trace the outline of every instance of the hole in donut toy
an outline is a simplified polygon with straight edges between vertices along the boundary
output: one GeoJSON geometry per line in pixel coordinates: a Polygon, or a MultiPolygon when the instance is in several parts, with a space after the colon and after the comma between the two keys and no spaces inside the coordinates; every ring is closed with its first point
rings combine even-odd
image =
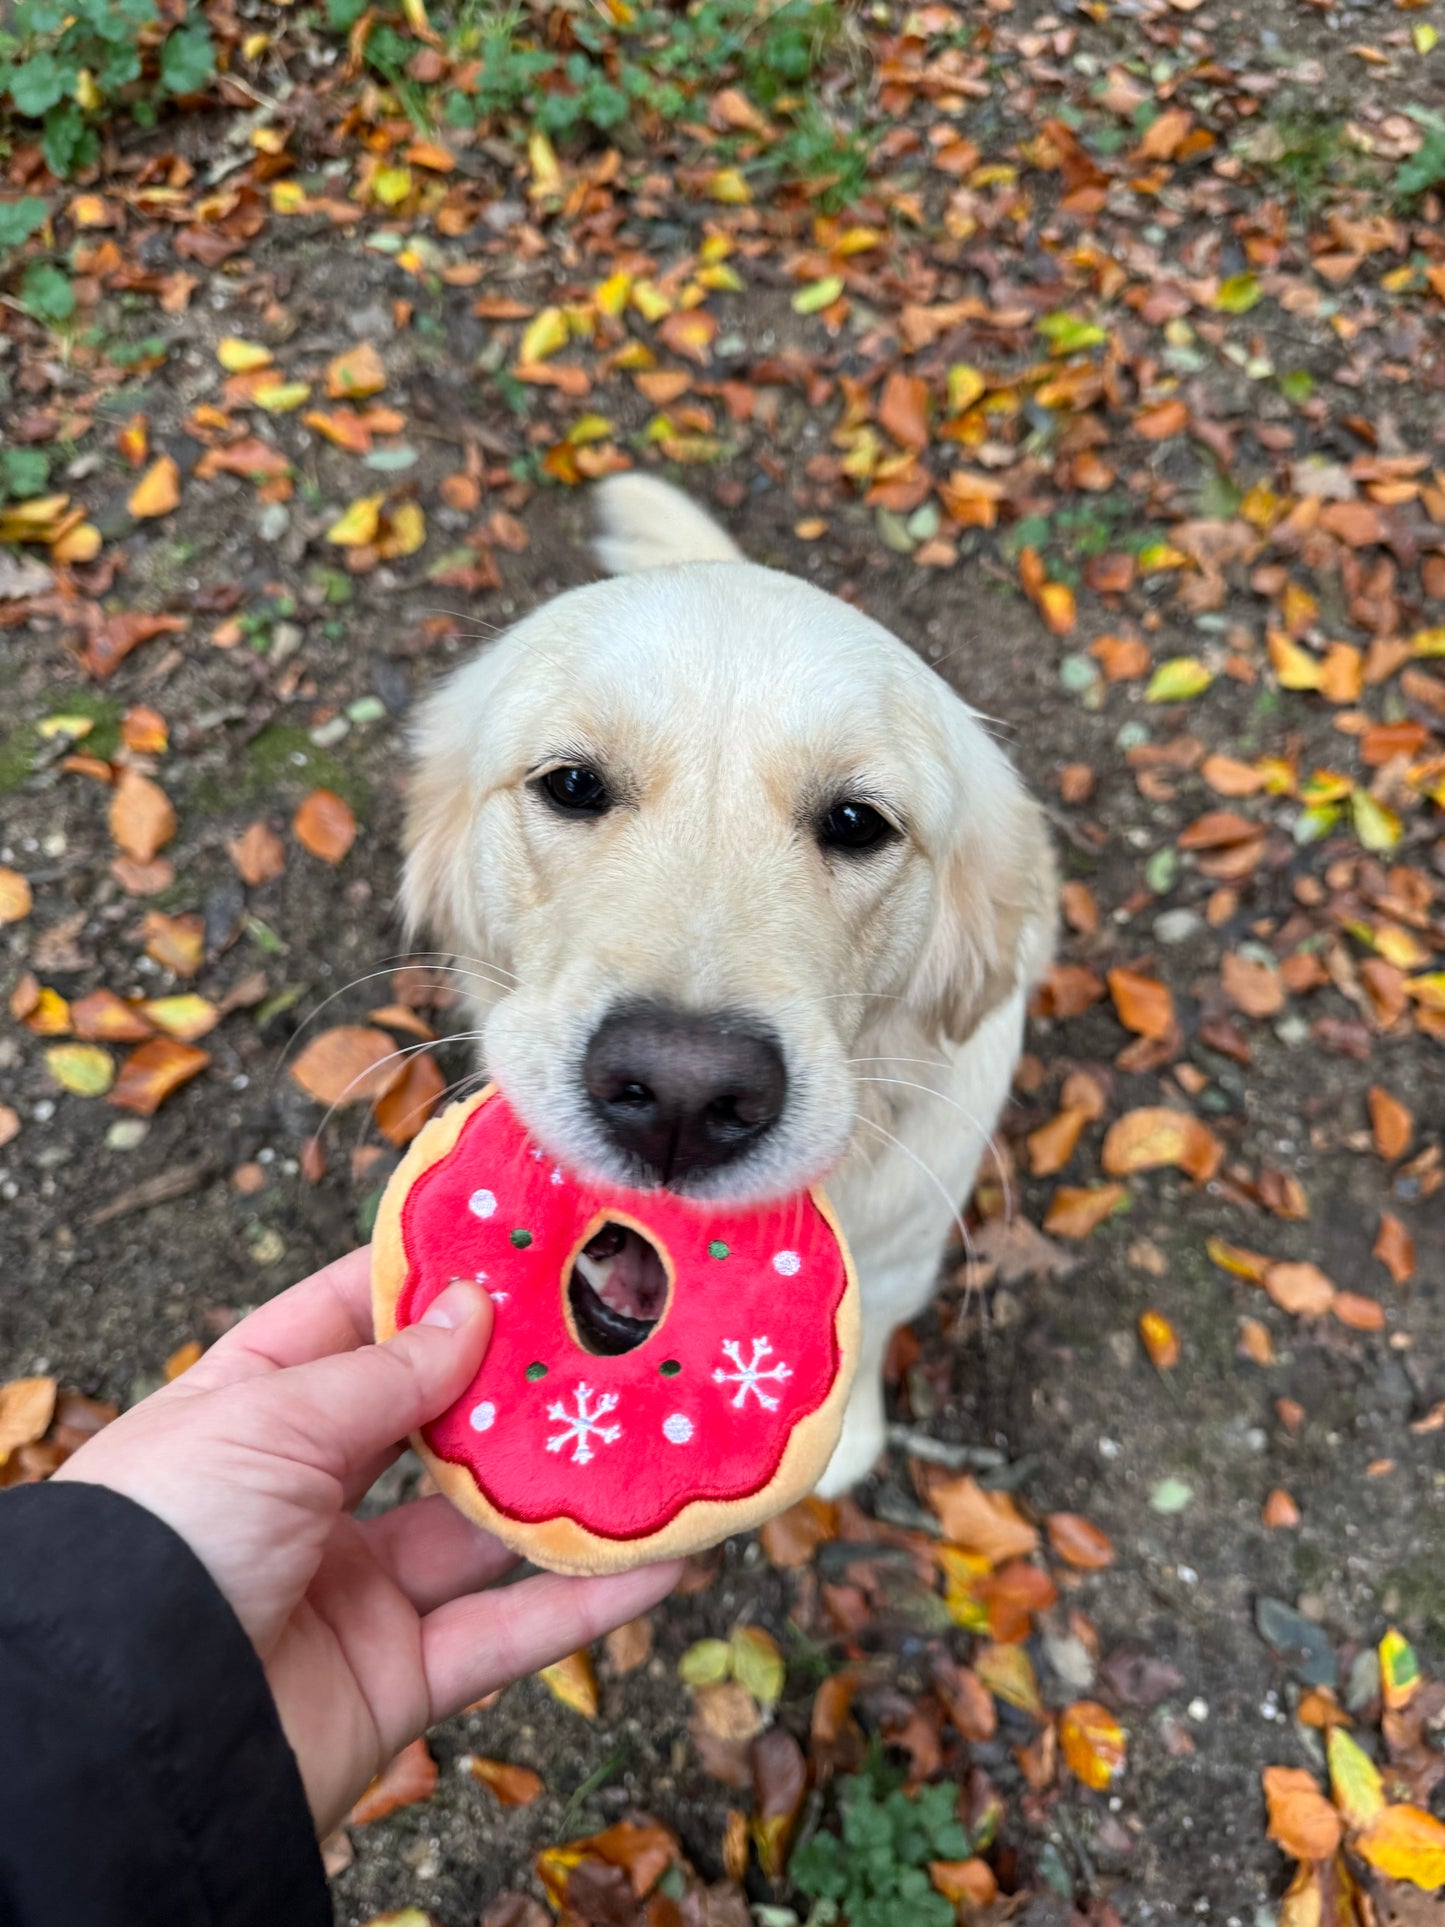
{"type": "Polygon", "coordinates": [[[573,1331],[582,1348],[596,1355],[616,1356],[636,1349],[650,1337],[667,1310],[672,1283],[669,1269],[656,1247],[633,1225],[609,1220],[595,1227],[577,1252],[567,1282],[567,1297],[573,1331]]]}

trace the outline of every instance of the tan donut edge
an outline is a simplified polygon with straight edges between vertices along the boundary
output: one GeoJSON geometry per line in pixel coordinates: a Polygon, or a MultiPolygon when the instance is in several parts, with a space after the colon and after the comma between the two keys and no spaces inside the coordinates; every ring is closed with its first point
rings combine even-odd
{"type": "MultiPolygon", "coordinates": [[[[856,1270],[831,1203],[820,1187],[809,1192],[835,1237],[845,1265],[846,1285],[834,1320],[840,1367],[825,1402],[794,1427],[775,1476],[757,1491],[738,1500],[689,1501],[663,1529],[640,1538],[616,1539],[599,1536],[565,1517],[530,1524],[498,1512],[483,1496],[469,1470],[435,1455],[418,1432],[411,1442],[436,1483],[457,1508],[520,1555],[554,1572],[579,1575],[617,1572],[706,1549],[734,1533],[751,1529],[804,1497],[815,1485],[836,1445],[857,1362],[861,1318],[856,1270]]],[[[423,1127],[387,1184],[373,1229],[371,1264],[373,1320],[378,1342],[396,1333],[395,1308],[408,1270],[401,1230],[403,1200],[425,1169],[450,1153],[468,1119],[497,1089],[491,1084],[470,1099],[454,1105],[423,1127]]]]}

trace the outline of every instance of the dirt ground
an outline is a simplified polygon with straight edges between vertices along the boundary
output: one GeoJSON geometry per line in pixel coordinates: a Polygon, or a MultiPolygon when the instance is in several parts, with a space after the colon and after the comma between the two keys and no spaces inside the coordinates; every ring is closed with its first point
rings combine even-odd
{"type": "MultiPolygon", "coordinates": [[[[1437,1042],[1386,1030],[1330,1050],[1295,1010],[1248,1026],[1248,1064],[1205,1042],[1221,953],[1279,930],[1297,909],[1296,886],[1346,855],[1343,837],[1308,846],[1277,837],[1224,925],[1204,916],[1214,886],[1187,857],[1159,866],[1185,824],[1219,803],[1192,766],[1150,800],[1126,752],[1194,736],[1233,756],[1289,755],[1304,770],[1340,757],[1330,714],[1256,681],[1219,682],[1200,711],[1145,705],[1139,682],[1080,686],[1077,638],[1051,636],[978,532],[964,532],[955,566],[929,569],[881,544],[872,509],[830,498],[822,540],[789,532],[819,497],[806,463],[828,447],[825,425],[792,388],[770,439],[774,473],[747,454],[673,476],[708,500],[751,556],[847,594],[902,636],[990,718],[1051,814],[1063,878],[1087,884],[1104,912],[1096,933],[1065,932],[1060,954],[1095,971],[1142,962],[1172,989],[1201,1110],[1234,1164],[1289,1172],[1308,1194],[1307,1219],[1274,1217],[1226,1183],[1155,1171],[1131,1182],[1131,1206],[1075,1245],[1054,1244],[1058,1274],[1001,1276],[967,1299],[952,1270],[900,1363],[890,1405],[897,1422],[946,1443],[997,1448],[1007,1484],[1034,1514],[1086,1513],[1118,1549],[1109,1570],[1077,1576],[1031,1646],[1048,1703],[1101,1694],[1129,1732],[1129,1771],[1112,1793],[1030,1794],[1012,1753],[1031,1729],[1005,1706],[997,1738],[970,1748],[1005,1796],[1004,1837],[1035,1895],[1017,1917],[1040,1927],[1105,1896],[1129,1926],[1190,1920],[1259,1927],[1277,1919],[1286,1861],[1265,1836],[1259,1770],[1273,1762],[1320,1765],[1319,1740],[1291,1721],[1304,1679],[1259,1634],[1259,1601],[1282,1601],[1323,1631],[1343,1670],[1392,1624],[1414,1642],[1428,1674],[1445,1672],[1445,1484],[1440,1433],[1410,1429],[1445,1395],[1445,1211],[1374,1153],[1365,1093],[1381,1084],[1413,1112],[1416,1151],[1445,1132],[1445,1062],[1437,1042]],[[1292,1319],[1206,1257],[1210,1236],[1317,1264],[1337,1286],[1385,1301],[1383,1331],[1292,1319]],[[1418,1254],[1411,1282],[1394,1290],[1370,1253],[1383,1207],[1407,1218],[1418,1254]],[[1177,1369],[1157,1371],[1136,1335],[1146,1308],[1165,1315],[1183,1344],[1177,1369]],[[1277,1486],[1299,1501],[1298,1529],[1266,1529],[1260,1507],[1277,1486]],[[1065,765],[1090,765],[1094,793],[1071,807],[1059,795],[1065,765]],[[1269,1328],[1273,1363],[1240,1355],[1243,1317],[1269,1328]],[[1068,1606],[1093,1621],[1099,1654],[1068,1634],[1068,1606]]],[[[297,1160],[320,1115],[284,1069],[292,1040],[388,1000],[409,707],[483,632],[588,576],[586,490],[537,489],[519,507],[529,546],[497,554],[502,587],[476,596],[438,589],[408,560],[339,583],[317,539],[337,504],[358,492],[352,460],[312,438],[302,467],[310,486],[273,512],[239,478],[218,481],[176,528],[126,526],[127,474],[111,462],[87,480],[91,519],[127,547],[126,605],[201,611],[218,583],[273,614],[306,674],[280,695],[276,654],[152,643],[97,693],[46,621],[0,638],[8,778],[0,809],[0,859],[29,875],[41,906],[35,923],[0,930],[5,989],[28,967],[65,992],[174,988],[135,940],[142,909],[201,911],[208,925],[204,991],[215,1000],[259,969],[267,988],[208,1038],[212,1067],[144,1123],[58,1093],[23,1030],[0,1034],[0,1088],[23,1127],[0,1151],[0,1379],[36,1372],[125,1405],[158,1383],[164,1360],[361,1239],[396,1153],[352,1114],[328,1125],[326,1175],[307,1183],[297,1160]],[[99,754],[130,703],[162,707],[172,731],[164,778],[179,820],[172,890],[141,906],[110,877],[105,788],[63,773],[30,734],[36,719],[86,706],[99,754]],[[294,848],[276,881],[243,889],[224,845],[257,816],[279,828],[318,783],[346,797],[361,823],[356,847],[335,869],[294,848]],[[332,734],[323,723],[361,701],[363,718],[332,734]]],[[[588,1722],[531,1680],[429,1735],[442,1774],[434,1797],[351,1833],[355,1857],[333,1882],[338,1924],[417,1905],[448,1927],[471,1927],[502,1890],[531,1890],[537,1849],[645,1806],[677,1830],[698,1869],[718,1877],[725,1814],[747,1798],[703,1772],[675,1665],[690,1643],[747,1622],[770,1630],[795,1665],[778,1717],[805,1735],[817,1650],[838,1647],[818,1591],[870,1548],[828,1545],[818,1571],[778,1572],[748,1538],[721,1550],[712,1583],[659,1609],[651,1661],[622,1681],[599,1654],[602,1710],[588,1722]],[[531,1807],[502,1813],[464,1769],[472,1751],[537,1768],[548,1789],[531,1807]]],[[[318,362],[363,337],[378,342],[418,457],[409,477],[429,502],[475,428],[508,447],[517,428],[483,372],[494,330],[456,290],[426,308],[427,327],[394,330],[392,301],[417,292],[392,261],[303,222],[256,243],[246,275],[213,280],[186,316],[144,321],[172,346],[165,371],[110,395],[109,418],[148,413],[153,443],[193,467],[186,412],[214,389],[216,340],[255,333],[268,303],[285,304],[288,359],[318,362]]],[[[1030,1175],[1022,1138],[1054,1113],[1064,1077],[1085,1066],[1107,1083],[1111,1116],[1163,1100],[1165,1070],[1117,1071],[1125,1035],[1106,1000],[1068,1021],[1034,1020],[1025,1075],[1006,1123],[1021,1216],[1041,1224],[1056,1184],[1030,1175]]],[[[925,1684],[930,1651],[968,1640],[930,1621],[901,1580],[895,1609],[864,1636],[882,1713],[925,1684]]],[[[814,339],[762,268],[756,292],[715,302],[737,367],[814,339]]],[[[1141,593],[1154,660],[1194,654],[1258,612],[1240,597],[1192,622],[1160,588],[1141,593]]],[[[901,1445],[857,1496],[869,1516],[908,1521],[919,1507],[901,1445]]],[[[1409,427],[1443,459],[1439,379],[1409,427]]],[[[1356,1010],[1328,985],[1308,1009],[1349,1023],[1356,1010]]],[[[1089,1125],[1075,1169],[1095,1175],[1104,1122],[1089,1125]]],[[[471,1072],[467,1045],[441,1050],[448,1078],[471,1072]]]]}

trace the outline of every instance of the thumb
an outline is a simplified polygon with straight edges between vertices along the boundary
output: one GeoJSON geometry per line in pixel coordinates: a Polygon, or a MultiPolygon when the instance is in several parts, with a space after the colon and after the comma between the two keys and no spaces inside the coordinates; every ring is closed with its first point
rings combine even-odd
{"type": "Polygon", "coordinates": [[[432,1302],[418,1323],[404,1328],[389,1340],[284,1370],[269,1381],[268,1389],[319,1450],[316,1461],[342,1478],[438,1415],[461,1396],[481,1365],[492,1331],[493,1310],[491,1298],[480,1285],[458,1277],[432,1302]]]}

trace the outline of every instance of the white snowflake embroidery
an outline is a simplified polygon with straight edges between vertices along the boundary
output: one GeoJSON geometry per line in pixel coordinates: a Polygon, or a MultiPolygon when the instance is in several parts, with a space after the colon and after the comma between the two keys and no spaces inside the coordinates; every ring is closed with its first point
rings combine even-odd
{"type": "Polygon", "coordinates": [[[494,1193],[486,1189],[478,1189],[469,1198],[469,1210],[480,1219],[488,1219],[495,1213],[497,1201],[494,1193]]]}
{"type": "Polygon", "coordinates": [[[496,1405],[491,1401],[484,1401],[475,1406],[470,1415],[470,1422],[474,1430],[481,1432],[489,1430],[495,1422],[496,1414],[496,1405]]]}
{"type": "Polygon", "coordinates": [[[793,1276],[801,1269],[801,1260],[798,1253],[788,1250],[782,1250],[775,1254],[772,1261],[773,1267],[781,1276],[793,1276]]]}
{"type": "Polygon", "coordinates": [[[694,1428],[690,1419],[683,1413],[673,1413],[664,1420],[662,1428],[665,1437],[674,1444],[684,1444],[690,1441],[693,1435],[694,1428]]]}
{"type": "Polygon", "coordinates": [[[574,1445],[572,1463],[587,1464],[595,1455],[590,1447],[593,1436],[607,1443],[615,1442],[623,1433],[619,1425],[604,1426],[599,1421],[616,1408],[619,1397],[614,1393],[598,1393],[595,1409],[588,1411],[593,1389],[581,1382],[575,1389],[576,1413],[569,1413],[563,1401],[555,1401],[548,1407],[548,1417],[564,1425],[566,1430],[547,1440],[546,1449],[551,1452],[561,1451],[569,1443],[574,1445]]]}
{"type": "Polygon", "coordinates": [[[713,1380],[719,1384],[736,1383],[738,1390],[731,1402],[735,1410],[744,1408],[748,1391],[755,1393],[761,1405],[768,1410],[776,1410],[780,1400],[763,1389],[761,1380],[783,1381],[791,1377],[791,1369],[784,1361],[765,1368],[762,1361],[772,1355],[772,1345],[766,1337],[751,1339],[753,1347],[751,1361],[744,1361],[739,1340],[724,1340],[722,1346],[725,1356],[739,1369],[729,1372],[718,1366],[713,1373],[713,1380]]]}

